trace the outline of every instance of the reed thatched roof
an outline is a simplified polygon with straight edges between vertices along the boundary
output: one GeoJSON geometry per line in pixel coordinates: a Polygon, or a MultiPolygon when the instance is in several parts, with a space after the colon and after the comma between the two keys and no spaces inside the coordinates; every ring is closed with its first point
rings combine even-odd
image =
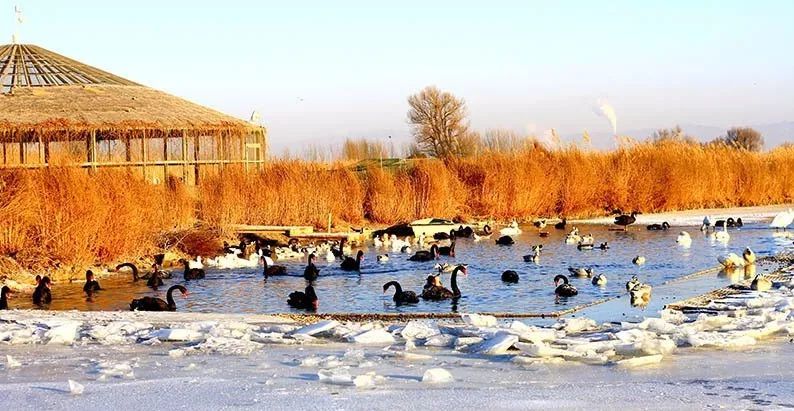
{"type": "Polygon", "coordinates": [[[176,134],[186,131],[191,134],[216,135],[220,134],[237,135],[262,132],[260,127],[186,100],[141,85],[33,45],[13,45],[0,46],[0,140],[5,142],[45,140],[54,141],[81,139],[93,130],[105,138],[117,138],[127,136],[140,136],[144,130],[151,137],[176,134]]]}

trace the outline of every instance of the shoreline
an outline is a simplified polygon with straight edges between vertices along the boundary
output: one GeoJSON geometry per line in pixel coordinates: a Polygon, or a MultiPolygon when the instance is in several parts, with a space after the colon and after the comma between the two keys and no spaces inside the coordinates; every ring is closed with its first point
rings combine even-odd
{"type": "MultiPolygon", "coordinates": [[[[714,221],[721,219],[741,217],[744,222],[760,222],[772,218],[777,214],[790,208],[794,208],[794,204],[781,204],[758,206],[739,207],[694,209],[664,212],[643,214],[636,215],[636,223],[632,226],[639,226],[656,223],[660,224],[665,221],[673,227],[679,227],[700,226],[704,217],[709,216],[714,221]]],[[[614,216],[606,216],[581,219],[568,220],[569,223],[586,224],[613,225],[614,216]]]]}

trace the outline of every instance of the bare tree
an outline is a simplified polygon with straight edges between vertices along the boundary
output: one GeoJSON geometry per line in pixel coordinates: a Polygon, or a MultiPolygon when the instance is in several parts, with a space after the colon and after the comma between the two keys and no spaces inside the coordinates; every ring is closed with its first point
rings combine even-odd
{"type": "Polygon", "coordinates": [[[720,141],[730,146],[740,149],[744,149],[750,151],[761,151],[764,145],[764,141],[760,132],[748,127],[735,127],[728,130],[725,136],[719,138],[720,141]]]}
{"type": "Polygon", "coordinates": [[[654,143],[677,142],[682,142],[690,144],[696,144],[698,143],[696,138],[691,136],[684,133],[680,126],[676,125],[674,128],[668,129],[660,129],[652,133],[650,137],[654,143]]]}
{"type": "Polygon", "coordinates": [[[415,140],[419,148],[427,155],[442,158],[467,155],[472,153],[477,148],[471,146],[478,139],[469,132],[469,125],[467,121],[467,108],[464,100],[456,98],[452,93],[444,92],[433,86],[429,86],[416,94],[409,96],[408,101],[410,108],[408,115],[409,122],[412,126],[415,140]]]}

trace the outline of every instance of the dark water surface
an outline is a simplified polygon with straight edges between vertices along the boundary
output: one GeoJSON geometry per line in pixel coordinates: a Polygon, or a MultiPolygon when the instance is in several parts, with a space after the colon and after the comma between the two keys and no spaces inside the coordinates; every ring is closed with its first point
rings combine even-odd
{"type": "MultiPolygon", "coordinates": [[[[320,299],[320,312],[449,312],[454,310],[472,312],[549,312],[607,297],[625,294],[625,283],[633,275],[653,285],[717,265],[716,257],[732,251],[740,255],[745,246],[749,246],[760,256],[773,254],[791,245],[791,240],[776,236],[763,224],[730,230],[731,238],[727,244],[715,242],[695,228],[686,227],[693,240],[691,248],[679,247],[675,241],[681,229],[674,227],[667,231],[646,231],[644,227],[633,227],[627,232],[609,231],[607,226],[580,225],[581,234],[592,233],[597,243],[608,241],[611,249],[581,251],[574,245],[564,243],[565,231],[551,229],[549,238],[541,238],[533,227],[526,227],[513,246],[495,246],[493,239],[477,243],[465,238],[458,241],[456,258],[441,257],[440,262],[469,264],[469,277],[459,277],[459,285],[463,294],[456,307],[449,301],[429,302],[397,307],[382,291],[383,283],[398,280],[405,290],[420,292],[428,274],[433,272],[433,262],[419,263],[408,261],[408,255],[370,247],[366,250],[361,275],[341,271],[338,263],[317,262],[322,272],[315,286],[320,299]],[[554,293],[553,276],[567,273],[568,266],[587,266],[609,277],[606,287],[592,286],[589,279],[570,278],[578,289],[580,294],[567,300],[558,300],[554,293]],[[530,245],[543,244],[543,253],[539,264],[523,262],[522,256],[530,253],[530,245]],[[516,270],[521,277],[518,284],[505,284],[499,278],[506,269],[516,270]],[[636,255],[644,255],[648,262],[642,266],[633,265],[632,260],[636,255]],[[375,256],[384,253],[390,254],[390,262],[378,263],[375,256]]],[[[49,309],[64,310],[129,310],[129,300],[147,295],[165,298],[165,289],[174,284],[185,284],[191,292],[187,299],[175,297],[179,311],[236,313],[276,313],[293,311],[285,303],[288,293],[306,287],[302,276],[304,261],[279,261],[295,276],[271,277],[265,284],[260,269],[208,270],[205,280],[185,282],[178,270],[160,291],[145,288],[145,281],[134,283],[127,277],[100,279],[104,289],[88,301],[82,290],[82,283],[58,283],[53,286],[53,302],[49,309]]],[[[743,274],[727,275],[720,273],[698,279],[699,287],[717,288],[744,278],[743,274]]],[[[30,308],[30,298],[22,296],[11,301],[12,308],[30,308]]],[[[444,285],[449,287],[449,274],[443,274],[444,285]]],[[[654,292],[654,298],[665,299],[665,294],[654,292]]]]}

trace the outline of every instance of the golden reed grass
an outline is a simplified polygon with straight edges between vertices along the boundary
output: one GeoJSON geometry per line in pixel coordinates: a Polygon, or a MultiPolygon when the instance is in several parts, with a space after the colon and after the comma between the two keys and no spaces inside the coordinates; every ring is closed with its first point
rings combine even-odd
{"type": "MultiPolygon", "coordinates": [[[[337,229],[369,222],[387,224],[430,216],[453,218],[486,217],[500,219],[545,216],[583,217],[604,214],[616,208],[649,212],[699,208],[760,205],[794,201],[794,147],[781,147],[769,152],[757,153],[716,146],[702,146],[677,143],[643,144],[607,152],[571,148],[552,151],[534,148],[511,154],[491,153],[446,162],[433,159],[416,160],[410,167],[393,170],[371,169],[358,174],[342,164],[324,164],[296,161],[274,161],[259,172],[247,173],[233,167],[203,178],[196,189],[185,187],[173,178],[166,185],[152,185],[123,171],[101,171],[91,176],[83,170],[64,168],[30,171],[8,171],[0,173],[0,255],[11,255],[25,267],[75,266],[114,262],[126,258],[152,253],[174,238],[174,232],[189,233],[198,226],[220,235],[229,235],[230,224],[312,225],[325,228],[329,212],[337,229]]],[[[209,242],[213,235],[192,233],[191,242],[209,242]]]]}

